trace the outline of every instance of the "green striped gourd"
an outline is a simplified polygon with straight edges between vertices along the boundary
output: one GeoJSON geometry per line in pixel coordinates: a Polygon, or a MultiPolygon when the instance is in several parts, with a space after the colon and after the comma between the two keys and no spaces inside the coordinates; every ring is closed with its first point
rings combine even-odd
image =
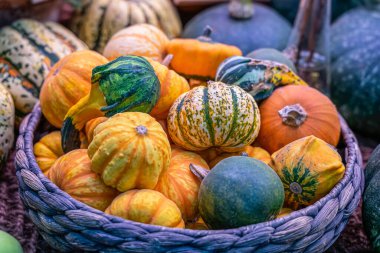
{"type": "Polygon", "coordinates": [[[94,68],[92,74],[92,84],[90,93],[84,97],[67,112],[62,129],[62,146],[65,153],[79,147],[80,143],[79,138],[79,131],[83,129],[86,122],[92,119],[103,116],[110,117],[118,113],[128,111],[149,113],[155,105],[159,97],[160,91],[160,83],[151,64],[145,58],[137,56],[123,56],[106,64],[94,68]]]}
{"type": "Polygon", "coordinates": [[[9,152],[13,145],[14,135],[14,106],[12,98],[9,92],[4,86],[0,85],[0,169],[4,164],[7,158],[9,152]]]}
{"type": "Polygon", "coordinates": [[[85,44],[75,37],[75,35],[62,26],[53,22],[41,23],[37,21],[28,19],[22,19],[12,23],[10,26],[3,27],[0,31],[0,84],[4,85],[10,92],[13,97],[18,115],[22,115],[31,111],[38,98],[39,94],[40,88],[51,67],[61,58],[77,50],[86,49],[85,44]]]}

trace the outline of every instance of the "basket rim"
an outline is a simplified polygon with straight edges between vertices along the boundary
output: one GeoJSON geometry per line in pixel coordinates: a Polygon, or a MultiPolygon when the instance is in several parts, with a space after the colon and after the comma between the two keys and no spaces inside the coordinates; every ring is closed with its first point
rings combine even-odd
{"type": "MultiPolygon", "coordinates": [[[[345,157],[342,159],[345,165],[345,172],[344,176],[334,187],[328,194],[313,204],[283,217],[268,221],[235,228],[211,230],[196,230],[185,228],[173,228],[147,224],[133,221],[107,214],[83,203],[75,199],[59,188],[53,183],[43,174],[36,161],[33,149],[34,134],[38,127],[41,119],[43,116],[41,110],[40,103],[37,102],[32,111],[25,117],[20,126],[19,138],[24,137],[25,144],[16,150],[23,149],[28,157],[33,157],[33,159],[28,159],[29,166],[28,170],[39,178],[43,184],[49,182],[49,188],[54,190],[54,192],[66,197],[71,202],[79,209],[107,217],[108,220],[113,223],[119,223],[130,224],[144,228],[154,229],[158,231],[162,231],[179,232],[184,235],[189,234],[194,235],[195,232],[198,237],[206,236],[212,234],[244,234],[265,227],[277,227],[299,217],[308,216],[308,213],[314,213],[315,209],[319,210],[331,199],[337,197],[342,190],[351,179],[356,179],[353,176],[355,168],[355,161],[359,161],[360,170],[362,166],[362,156],[356,138],[347,124],[343,117],[339,113],[339,117],[341,128],[341,132],[345,145],[345,157]]],[[[16,171],[20,170],[16,166],[16,171]]]]}

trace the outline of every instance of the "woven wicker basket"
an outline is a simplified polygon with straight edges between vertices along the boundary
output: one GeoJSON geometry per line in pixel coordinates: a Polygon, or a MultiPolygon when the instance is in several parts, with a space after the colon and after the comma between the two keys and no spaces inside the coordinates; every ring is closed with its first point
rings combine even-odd
{"type": "Polygon", "coordinates": [[[43,175],[36,162],[33,153],[33,146],[34,136],[38,131],[41,114],[41,107],[37,104],[32,113],[25,118],[20,128],[20,133],[16,145],[17,151],[15,162],[20,189],[20,194],[29,216],[45,240],[53,247],[61,251],[68,252],[75,250],[80,250],[102,252],[211,252],[258,252],[262,253],[291,252],[322,252],[328,249],[342,232],[350,216],[358,205],[363,189],[362,159],[355,137],[343,119],[341,119],[342,134],[346,146],[345,150],[346,172],[344,177],[333,189],[329,194],[314,204],[304,209],[292,213],[288,216],[268,222],[248,226],[235,229],[221,230],[203,230],[175,229],[138,223],[111,216],[94,209],[75,200],[59,189],[43,175]]]}

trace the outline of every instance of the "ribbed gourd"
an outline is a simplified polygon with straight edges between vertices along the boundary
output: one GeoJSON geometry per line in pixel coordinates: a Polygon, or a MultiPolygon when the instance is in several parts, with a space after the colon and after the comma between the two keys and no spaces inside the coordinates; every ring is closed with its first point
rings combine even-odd
{"type": "Polygon", "coordinates": [[[15,104],[17,115],[22,116],[31,111],[38,99],[41,86],[45,78],[54,64],[58,62],[61,58],[77,50],[82,50],[87,48],[83,42],[76,38],[74,34],[59,24],[52,22],[43,23],[29,19],[20,19],[7,26],[0,29],[0,84],[4,85],[11,93],[15,104]]]}
{"type": "Polygon", "coordinates": [[[166,135],[160,124],[156,120],[146,113],[134,112],[125,112],[114,115],[105,122],[97,126],[94,131],[94,137],[88,148],[88,153],[92,162],[91,169],[100,175],[105,184],[113,187],[123,192],[132,189],[154,189],[159,179],[168,167],[170,162],[171,155],[170,144],[166,135]]]}
{"type": "Polygon", "coordinates": [[[5,87],[0,84],[0,169],[5,163],[7,159],[9,153],[13,145],[14,137],[14,132],[15,110],[14,103],[11,95],[5,87]]]}
{"type": "Polygon", "coordinates": [[[175,102],[169,111],[168,120],[168,130],[171,138],[175,144],[185,149],[195,151],[205,150],[209,148],[216,147],[228,152],[238,151],[250,144],[254,141],[258,134],[260,129],[260,113],[257,104],[251,96],[238,86],[229,86],[220,82],[209,82],[208,87],[197,87],[181,95],[175,102]]]}
{"type": "Polygon", "coordinates": [[[122,56],[104,65],[99,66],[93,69],[91,83],[91,92],[76,103],[66,114],[62,129],[62,142],[63,150],[67,152],[79,147],[79,133],[84,127],[86,122],[94,118],[104,116],[109,117],[121,112],[129,111],[149,113],[153,108],[158,100],[160,92],[160,82],[151,64],[145,58],[137,56],[122,56]]]}

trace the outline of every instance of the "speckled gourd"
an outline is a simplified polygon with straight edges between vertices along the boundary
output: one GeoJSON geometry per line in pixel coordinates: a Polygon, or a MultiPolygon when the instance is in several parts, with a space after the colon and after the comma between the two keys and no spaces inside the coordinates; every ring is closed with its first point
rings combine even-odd
{"type": "Polygon", "coordinates": [[[5,87],[0,84],[0,169],[4,165],[7,159],[9,153],[13,145],[14,137],[14,130],[15,110],[13,100],[11,95],[5,87]]]}

